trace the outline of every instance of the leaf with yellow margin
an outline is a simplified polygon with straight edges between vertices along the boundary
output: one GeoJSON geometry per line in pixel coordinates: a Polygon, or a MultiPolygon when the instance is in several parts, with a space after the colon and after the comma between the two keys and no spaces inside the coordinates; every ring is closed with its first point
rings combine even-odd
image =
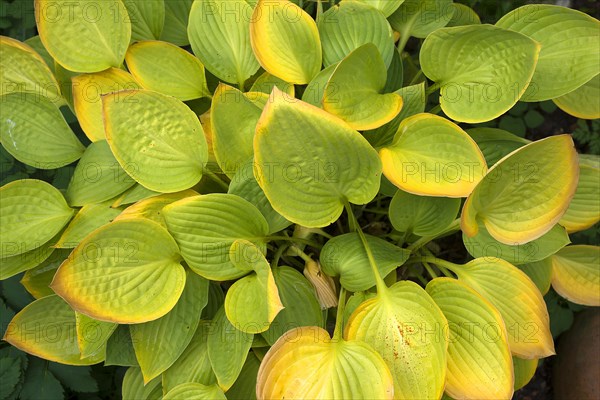
{"type": "MultiPolygon", "coordinates": [[[[58,267],[68,257],[71,252],[71,249],[59,249],[55,250],[50,247],[52,251],[43,261],[33,268],[27,270],[21,279],[20,282],[31,295],[36,299],[38,299],[55,293],[49,287],[58,267]]],[[[4,270],[4,263],[2,270],[4,270]]]]}
{"type": "Polygon", "coordinates": [[[275,86],[276,86],[282,91],[292,97],[294,97],[295,93],[295,87],[294,85],[264,71],[254,82],[250,90],[252,92],[261,92],[266,94],[270,94],[275,86]]]}
{"type": "Polygon", "coordinates": [[[262,67],[271,74],[293,84],[307,84],[320,71],[322,59],[321,44],[318,28],[313,18],[297,5],[287,0],[259,0],[250,19],[250,42],[255,55],[262,67]]]}
{"type": "Polygon", "coordinates": [[[111,200],[102,203],[90,204],[85,205],[80,209],[72,220],[62,233],[54,247],[59,248],[74,248],[89,234],[96,229],[113,221],[121,212],[123,208],[111,208],[111,200]]]}
{"type": "Polygon", "coordinates": [[[552,276],[552,257],[548,257],[544,259],[539,261],[518,265],[516,266],[525,273],[536,285],[542,294],[545,295],[549,290],[551,286],[552,276]]]}
{"type": "Polygon", "coordinates": [[[160,224],[167,228],[162,213],[162,209],[166,206],[174,202],[184,198],[199,195],[196,191],[190,189],[179,192],[163,194],[145,199],[139,201],[123,210],[114,220],[135,219],[143,218],[151,220],[160,224]]]}
{"type": "Polygon", "coordinates": [[[379,153],[383,164],[383,173],[397,187],[412,194],[428,196],[457,197],[465,197],[470,194],[486,173],[487,167],[484,157],[477,145],[459,126],[442,117],[426,113],[420,113],[407,118],[402,121],[392,143],[382,148],[379,153]]]}
{"type": "Polygon", "coordinates": [[[75,312],[77,339],[77,344],[83,358],[98,354],[100,352],[106,352],[107,342],[119,325],[115,323],[96,320],[82,313],[75,312]]]}
{"type": "Polygon", "coordinates": [[[552,100],[559,108],[569,114],[582,119],[596,119],[600,118],[600,74],[598,74],[588,82],[573,91],[552,100]]]}
{"type": "Polygon", "coordinates": [[[483,222],[490,235],[499,242],[511,245],[523,244],[539,238],[551,229],[560,219],[567,209],[570,201],[576,190],[579,172],[577,161],[577,156],[571,135],[559,135],[537,141],[524,146],[507,155],[492,167],[469,196],[463,206],[461,218],[461,228],[468,237],[474,237],[479,231],[479,221],[483,222]]]}
{"type": "Polygon", "coordinates": [[[600,247],[588,245],[574,245],[565,247],[551,257],[552,261],[552,286],[557,293],[569,300],[575,303],[591,306],[600,306],[600,247]]]}
{"type": "Polygon", "coordinates": [[[262,362],[258,372],[256,394],[258,400],[277,399],[313,399],[317,400],[336,399],[393,399],[394,389],[392,376],[382,357],[364,342],[357,340],[332,340],[326,330],[319,327],[300,327],[288,331],[270,348],[262,362]]]}
{"type": "Polygon", "coordinates": [[[600,157],[596,155],[579,155],[579,179],[575,193],[569,205],[567,210],[558,223],[566,228],[569,233],[580,231],[591,227],[600,220],[600,157]]]}
{"type": "Polygon", "coordinates": [[[513,356],[513,364],[515,380],[514,385],[514,389],[517,390],[523,387],[529,383],[533,377],[535,373],[538,366],[539,360],[537,359],[524,359],[513,356]]]}

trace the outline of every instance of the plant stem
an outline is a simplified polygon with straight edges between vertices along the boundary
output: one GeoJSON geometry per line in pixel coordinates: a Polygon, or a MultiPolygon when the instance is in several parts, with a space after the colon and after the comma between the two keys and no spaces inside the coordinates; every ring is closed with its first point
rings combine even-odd
{"type": "Polygon", "coordinates": [[[460,227],[460,219],[456,219],[442,232],[435,236],[428,236],[422,237],[415,242],[406,248],[413,252],[414,252],[422,247],[431,241],[448,233],[460,227]]]}
{"type": "Polygon", "coordinates": [[[428,87],[428,88],[426,91],[426,97],[427,97],[439,89],[440,89],[441,85],[440,83],[435,83],[428,87]]]}
{"type": "Polygon", "coordinates": [[[294,253],[292,254],[298,256],[301,258],[306,262],[313,262],[314,260],[299,248],[296,246],[293,245],[289,248],[291,253],[294,253]]]}
{"type": "Polygon", "coordinates": [[[427,112],[432,114],[436,114],[437,116],[441,110],[441,105],[439,104],[433,107],[428,111],[427,112]]]}
{"type": "Polygon", "coordinates": [[[346,298],[346,294],[345,290],[341,285],[337,309],[336,314],[336,323],[332,339],[335,342],[342,340],[343,326],[343,315],[345,307],[346,298]]]}
{"type": "Polygon", "coordinates": [[[291,243],[287,242],[279,247],[276,251],[274,255],[274,257],[271,263],[272,268],[277,266],[282,255],[285,250],[290,246],[291,246],[291,243]]]}
{"type": "Polygon", "coordinates": [[[411,86],[415,84],[420,77],[422,74],[423,76],[423,71],[421,70],[419,70],[411,80],[408,86],[411,86]]]}
{"type": "Polygon", "coordinates": [[[438,278],[438,276],[435,272],[427,262],[422,261],[422,264],[425,268],[431,277],[433,279],[438,278]]]}
{"type": "Polygon", "coordinates": [[[408,259],[404,264],[410,264],[421,263],[425,266],[425,263],[430,263],[434,264],[439,267],[440,266],[444,267],[454,272],[463,269],[461,265],[450,262],[433,256],[416,256],[408,259]]]}
{"type": "Polygon", "coordinates": [[[204,169],[203,173],[210,178],[222,188],[227,192],[229,188],[229,185],[214,173],[208,169],[204,169]]]}
{"type": "Polygon", "coordinates": [[[280,240],[305,244],[318,249],[322,248],[322,245],[316,242],[306,239],[284,236],[267,236],[266,239],[269,240],[280,240]]]}
{"type": "MultiPolygon", "coordinates": [[[[451,278],[455,278],[454,277],[448,269],[443,266],[438,264],[437,266],[440,271],[447,277],[451,278]]],[[[427,255],[432,257],[436,257],[435,256],[429,249],[425,248],[422,249],[422,250],[426,256],[427,255]]]]}

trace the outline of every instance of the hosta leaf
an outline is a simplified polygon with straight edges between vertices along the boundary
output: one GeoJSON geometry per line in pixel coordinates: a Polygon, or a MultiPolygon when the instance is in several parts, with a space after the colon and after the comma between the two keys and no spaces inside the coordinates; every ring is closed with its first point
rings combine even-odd
{"type": "Polygon", "coordinates": [[[131,41],[155,39],[159,39],[161,35],[165,21],[165,7],[164,0],[124,0],[123,2],[127,10],[131,23],[132,32],[131,37],[131,41]]]}
{"type": "Polygon", "coordinates": [[[181,265],[177,245],[166,230],[158,224],[146,219],[115,221],[96,230],[78,245],[66,262],[61,265],[52,283],[52,289],[67,301],[77,311],[99,320],[126,324],[147,322],[160,318],[175,306],[183,290],[186,280],[185,271],[181,265]]]}
{"type": "Polygon", "coordinates": [[[258,333],[266,331],[277,315],[284,307],[281,301],[277,287],[269,264],[262,254],[262,249],[245,240],[237,240],[232,244],[229,254],[231,263],[244,274],[253,271],[248,275],[236,281],[228,290],[225,299],[224,308],[227,318],[235,328],[247,333],[258,333]]]}
{"type": "Polygon", "coordinates": [[[307,84],[320,70],[322,60],[321,43],[317,26],[312,17],[294,3],[286,0],[259,0],[250,19],[250,40],[253,51],[261,66],[269,73],[293,84],[307,84]]]}
{"type": "Polygon", "coordinates": [[[134,44],[128,48],[125,58],[129,71],[144,88],[175,97],[183,101],[209,96],[203,65],[198,59],[188,52],[173,44],[159,41],[143,41],[134,44]]]}
{"type": "Polygon", "coordinates": [[[540,291],[526,274],[511,264],[501,259],[491,257],[475,259],[464,265],[457,266],[454,270],[461,282],[473,289],[496,307],[502,316],[508,332],[509,343],[512,354],[526,359],[547,357],[554,354],[554,346],[549,327],[549,321],[548,312],[540,291]]]}
{"type": "Polygon", "coordinates": [[[80,158],[85,149],[69,127],[58,108],[49,99],[30,93],[10,93],[0,97],[0,138],[5,149],[18,160],[39,169],[55,169],[67,165],[80,158]]]}
{"type": "Polygon", "coordinates": [[[201,321],[190,343],[181,355],[173,365],[162,374],[162,382],[165,393],[183,383],[192,382],[200,383],[206,385],[211,385],[217,382],[215,375],[211,366],[208,351],[207,339],[210,333],[209,326],[211,325],[206,321],[201,321]]]}
{"type": "Polygon", "coordinates": [[[254,174],[274,209],[290,221],[309,227],[322,227],[330,224],[340,216],[345,200],[357,204],[365,204],[373,198],[379,189],[381,165],[376,153],[362,136],[350,128],[341,120],[315,107],[300,101],[289,102],[279,90],[274,89],[271,99],[265,108],[257,126],[254,141],[255,161],[254,174]]]}
{"type": "Polygon", "coordinates": [[[536,371],[538,364],[538,359],[523,359],[513,356],[514,378],[514,389],[517,390],[527,385],[533,377],[536,371]]]}
{"type": "Polygon", "coordinates": [[[583,85],[571,92],[559,97],[553,99],[553,102],[561,109],[569,114],[581,119],[596,119],[600,118],[600,73],[583,85]]]}
{"type": "Polygon", "coordinates": [[[390,65],[395,48],[392,30],[383,13],[379,10],[364,2],[352,1],[343,1],[325,12],[318,21],[319,32],[323,49],[323,63],[325,67],[338,63],[356,49],[369,42],[375,45],[384,62],[386,68],[390,65]]]}
{"type": "Polygon", "coordinates": [[[600,61],[594,54],[600,46],[600,37],[598,33],[600,24],[598,20],[582,12],[565,7],[550,5],[526,5],[512,11],[501,18],[496,24],[497,26],[524,34],[541,44],[541,50],[536,68],[530,86],[523,96],[523,101],[543,101],[564,95],[576,89],[598,74],[600,67],[600,61]]]}
{"type": "MultiPolygon", "coordinates": [[[[105,365],[132,366],[139,367],[135,354],[130,333],[129,325],[119,325],[107,341],[106,356],[105,365]]],[[[140,380],[143,382],[140,371],[140,380]]]]}
{"type": "Polygon", "coordinates": [[[35,0],[35,14],[40,37],[45,47],[55,60],[68,70],[80,72],[96,72],[104,70],[110,67],[118,67],[122,64],[131,36],[131,23],[125,6],[120,0],[110,0],[99,2],[92,0],[84,0],[74,3],[67,0],[35,0]]]}
{"type": "Polygon", "coordinates": [[[58,235],[57,235],[42,245],[26,252],[21,252],[19,243],[15,242],[11,243],[3,244],[2,253],[3,256],[0,260],[2,267],[0,270],[0,280],[3,280],[20,273],[31,269],[45,262],[54,252],[54,244],[56,241],[58,235]]]}
{"type": "Polygon", "coordinates": [[[207,306],[203,309],[202,318],[204,319],[213,320],[217,312],[221,307],[224,303],[225,295],[222,287],[219,282],[212,282],[209,286],[209,298],[207,306]]]}
{"type": "Polygon", "coordinates": [[[63,232],[54,247],[59,248],[74,248],[89,234],[96,229],[107,224],[113,220],[121,213],[122,209],[111,207],[111,201],[106,202],[86,205],[81,208],[63,232]]]}
{"type": "Polygon", "coordinates": [[[131,336],[137,359],[146,383],[158,376],[173,364],[183,352],[190,342],[197,328],[201,312],[208,300],[208,281],[188,270],[184,290],[176,305],[165,315],[159,319],[141,324],[130,325],[131,336]]]}
{"type": "Polygon", "coordinates": [[[70,365],[89,365],[101,362],[104,358],[104,354],[100,353],[91,357],[82,359],[75,339],[75,313],[64,300],[54,294],[42,298],[31,303],[22,310],[13,318],[3,339],[23,351],[41,358],[70,365]]]}
{"type": "Polygon", "coordinates": [[[73,90],[72,79],[80,74],[79,72],[75,72],[68,70],[63,67],[56,61],[54,61],[54,74],[58,82],[61,89],[62,95],[67,104],[71,110],[74,110],[73,97],[73,90]]]}
{"type": "Polygon", "coordinates": [[[235,195],[215,193],[185,198],[163,208],[163,214],[169,231],[177,241],[183,257],[193,271],[208,279],[220,281],[237,279],[247,273],[238,269],[231,263],[228,252],[234,241],[240,239],[255,241],[260,247],[262,251],[266,252],[266,245],[263,240],[268,231],[268,225],[264,218],[254,206],[242,198],[235,195]]]}
{"type": "Polygon", "coordinates": [[[63,102],[59,85],[48,66],[45,63],[43,58],[30,46],[15,39],[0,35],[0,95],[15,92],[28,92],[47,97],[48,98],[59,105],[63,102]]]}
{"type": "Polygon", "coordinates": [[[303,275],[293,268],[289,267],[278,267],[273,269],[273,274],[282,304],[285,307],[280,311],[271,324],[268,330],[262,333],[268,345],[272,345],[288,330],[302,326],[317,326],[322,327],[324,324],[322,311],[313,287],[310,283],[303,275]]]}
{"type": "Polygon", "coordinates": [[[122,396],[123,400],[160,400],[162,396],[161,379],[155,379],[147,383],[144,382],[140,368],[132,367],[126,371],[123,381],[122,388],[122,396]]]}
{"type": "Polygon", "coordinates": [[[73,206],[82,206],[106,201],[122,193],[133,185],[135,182],[121,167],[113,155],[107,142],[104,140],[90,144],[79,161],[72,176],[66,193],[66,197],[69,203],[73,206]]]}
{"type": "MultiPolygon", "coordinates": [[[[110,68],[100,72],[89,74],[81,74],[71,78],[72,86],[72,92],[74,109],[81,127],[89,139],[93,142],[104,140],[106,139],[102,111],[102,105],[101,96],[109,93],[142,88],[132,75],[127,72],[117,68],[110,68]]],[[[125,102],[132,102],[131,92],[124,92],[121,100],[125,102]]]]}
{"type": "Polygon", "coordinates": [[[115,200],[112,207],[119,207],[125,205],[132,204],[141,200],[147,199],[162,194],[159,192],[152,191],[148,189],[137,183],[135,183],[132,187],[124,192],[118,197],[115,200]]]}
{"type": "Polygon", "coordinates": [[[238,378],[232,387],[228,390],[226,395],[228,400],[256,400],[256,384],[258,371],[261,363],[257,357],[251,352],[248,356],[238,378]]]}
{"type": "Polygon", "coordinates": [[[551,286],[552,274],[552,257],[549,257],[542,260],[534,262],[518,265],[517,267],[523,271],[536,285],[542,294],[545,295],[549,290],[551,286]]]}
{"type": "Polygon", "coordinates": [[[392,143],[380,150],[384,174],[395,185],[406,192],[427,196],[464,197],[468,196],[483,177],[487,170],[485,159],[474,141],[457,125],[446,119],[432,114],[422,113],[407,118],[402,121],[392,143]]]}
{"type": "Polygon", "coordinates": [[[162,209],[166,206],[178,200],[188,197],[198,195],[198,193],[190,189],[185,191],[163,194],[145,199],[141,200],[125,209],[115,220],[132,219],[146,218],[162,225],[166,228],[166,224],[162,215],[162,209]]]}
{"type": "MultiPolygon", "coordinates": [[[[31,295],[37,299],[54,294],[52,290],[49,286],[59,266],[69,255],[71,251],[66,249],[61,249],[55,250],[49,246],[52,251],[49,253],[43,261],[33,268],[27,270],[21,279],[20,282],[31,295]]],[[[5,261],[3,260],[3,271],[4,269],[5,261]]]]}
{"type": "Polygon", "coordinates": [[[483,257],[490,257],[501,258],[515,265],[539,261],[546,258],[555,253],[565,246],[570,243],[566,230],[561,226],[557,224],[542,236],[537,239],[523,244],[515,243],[512,245],[503,243],[496,240],[491,236],[481,222],[478,228],[478,233],[472,238],[463,233],[463,241],[467,250],[474,258],[483,257]]]}
{"type": "Polygon", "coordinates": [[[454,279],[448,278],[437,278],[428,283],[426,290],[440,308],[448,321],[449,338],[448,351],[448,367],[445,392],[453,398],[460,399],[511,399],[513,392],[513,382],[512,359],[507,339],[507,333],[502,317],[495,307],[470,288],[454,279]]]}
{"type": "Polygon", "coordinates": [[[394,381],[394,398],[398,399],[409,398],[420,399],[441,398],[446,376],[446,362],[447,342],[443,328],[447,323],[446,319],[431,297],[418,285],[409,281],[402,281],[395,284],[387,290],[361,304],[353,313],[349,319],[345,334],[348,340],[363,341],[370,345],[382,356],[390,370],[394,381]],[[428,362],[422,362],[426,358],[428,362]]]}
{"type": "Polygon", "coordinates": [[[471,8],[463,4],[459,3],[452,3],[451,5],[455,10],[450,20],[447,24],[448,27],[470,25],[481,24],[480,18],[475,11],[471,8]]]}
{"type": "MultiPolygon", "coordinates": [[[[320,260],[323,272],[330,276],[340,276],[340,284],[349,291],[354,292],[367,290],[375,285],[376,279],[372,271],[367,254],[358,235],[354,232],[337,236],[327,242],[321,251],[320,260]]],[[[365,235],[372,252],[381,276],[386,276],[407,260],[410,252],[375,236],[365,235]]]]}
{"type": "Polygon", "coordinates": [[[179,46],[186,46],[190,44],[188,37],[188,33],[187,29],[190,11],[194,0],[164,0],[165,12],[165,17],[163,30],[159,39],[170,42],[179,46]]]}
{"type": "Polygon", "coordinates": [[[574,232],[584,230],[592,226],[600,220],[600,202],[598,198],[600,193],[600,157],[591,155],[587,155],[588,158],[579,157],[579,179],[575,193],[565,213],[560,220],[559,223],[567,228],[567,232],[574,232]]]}
{"type": "Polygon", "coordinates": [[[486,159],[487,164],[490,168],[505,156],[530,142],[509,132],[495,128],[484,127],[480,128],[474,128],[466,130],[466,131],[475,141],[486,159]]]}
{"type": "Polygon", "coordinates": [[[187,189],[199,182],[208,157],[207,145],[201,125],[196,114],[180,101],[172,97],[146,90],[131,91],[131,102],[123,102],[124,91],[103,96],[102,101],[107,141],[116,158],[129,175],[148,189],[161,192],[175,192],[187,189]]]}
{"type": "Polygon", "coordinates": [[[561,250],[551,257],[552,261],[552,286],[558,294],[575,303],[593,306],[600,306],[600,269],[598,268],[600,261],[600,247],[587,245],[576,245],[566,247],[561,250]]]}
{"type": "Polygon", "coordinates": [[[441,87],[440,102],[443,111],[453,120],[472,123],[484,122],[494,119],[510,109],[521,97],[533,75],[541,45],[524,35],[489,25],[470,25],[464,26],[438,29],[426,38],[420,51],[420,61],[423,73],[441,87]]]}
{"type": "Polygon", "coordinates": [[[110,322],[99,321],[89,317],[87,315],[76,312],[75,314],[77,338],[77,342],[82,358],[106,352],[107,342],[118,326],[117,324],[110,322]]]}
{"type": "Polygon", "coordinates": [[[410,233],[421,236],[435,236],[443,231],[455,220],[459,210],[460,204],[460,199],[443,197],[435,197],[419,196],[398,190],[392,199],[389,209],[389,219],[395,229],[401,232],[410,233]]]}
{"type": "Polygon", "coordinates": [[[43,60],[48,67],[53,73],[54,67],[55,62],[51,55],[48,53],[43,44],[38,34],[27,39],[23,42],[32,48],[43,60]]]}
{"type": "Polygon", "coordinates": [[[270,94],[275,86],[285,93],[292,97],[295,95],[295,89],[294,85],[264,71],[254,82],[250,90],[252,92],[261,92],[266,94],[270,94]]]}
{"type": "Polygon", "coordinates": [[[567,135],[559,135],[537,141],[515,150],[492,167],[469,196],[463,207],[461,219],[461,228],[468,237],[473,237],[478,233],[480,221],[484,224],[490,235],[499,242],[510,245],[523,244],[536,239],[548,232],[560,219],[566,210],[577,186],[578,174],[577,155],[571,137],[567,135]]]}
{"type": "Polygon", "coordinates": [[[394,394],[393,379],[381,356],[364,342],[355,340],[332,340],[327,332],[319,327],[301,327],[289,331],[272,346],[263,360],[258,373],[256,392],[258,399],[381,399],[392,399],[394,394]]]}
{"type": "Polygon", "coordinates": [[[207,346],[210,363],[216,376],[219,387],[227,392],[237,379],[241,371],[247,357],[252,344],[253,334],[244,332],[237,329],[231,324],[226,316],[224,308],[220,308],[212,322],[208,337],[207,346]]]}
{"type": "Polygon", "coordinates": [[[165,400],[177,400],[181,399],[192,400],[227,400],[223,391],[216,386],[207,386],[197,383],[185,383],[174,388],[164,395],[162,399],[165,400]]]}
{"type": "Polygon", "coordinates": [[[390,16],[405,0],[355,0],[355,1],[366,4],[381,11],[384,15],[386,17],[390,16]]]}
{"type": "Polygon", "coordinates": [[[39,247],[51,239],[66,225],[73,215],[74,210],[69,207],[60,191],[49,184],[40,180],[27,179],[10,182],[0,188],[0,241],[2,252],[2,258],[9,256],[15,256],[39,247]]]}
{"type": "Polygon", "coordinates": [[[447,25],[453,16],[455,11],[452,0],[405,0],[389,18],[389,22],[394,29],[400,33],[400,40],[405,44],[409,37],[425,38],[432,32],[447,25]]]}
{"type": "Polygon", "coordinates": [[[376,47],[370,42],[354,50],[339,63],[335,69],[325,88],[323,98],[323,108],[328,112],[339,117],[354,129],[359,130],[375,129],[392,120],[400,111],[403,104],[402,97],[396,93],[381,94],[386,84],[386,67],[376,47]]]}
{"type": "Polygon", "coordinates": [[[383,89],[384,93],[388,93],[400,90],[403,85],[404,75],[402,57],[400,53],[397,49],[394,49],[391,63],[390,64],[387,69],[387,74],[386,83],[383,89]]]}
{"type": "MultiPolygon", "coordinates": [[[[242,91],[244,82],[258,70],[259,64],[252,51],[250,40],[250,26],[252,11],[252,7],[244,0],[198,0],[193,3],[189,17],[188,34],[194,54],[202,61],[206,69],[222,81],[239,84],[242,91]]],[[[259,19],[264,19],[264,15],[259,19]]]]}
{"type": "Polygon", "coordinates": [[[214,94],[210,114],[213,150],[217,161],[222,171],[231,178],[241,166],[253,156],[253,141],[256,124],[260,117],[262,110],[240,91],[228,85],[220,84],[214,94]]]}

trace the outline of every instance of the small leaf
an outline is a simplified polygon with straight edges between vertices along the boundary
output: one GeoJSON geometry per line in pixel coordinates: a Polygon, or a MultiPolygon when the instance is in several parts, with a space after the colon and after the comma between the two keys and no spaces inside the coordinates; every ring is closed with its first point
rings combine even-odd
{"type": "Polygon", "coordinates": [[[452,0],[405,0],[389,18],[389,22],[394,29],[400,33],[400,39],[405,43],[409,36],[420,38],[425,38],[431,33],[447,25],[452,18],[456,10],[453,6],[452,0]]]}
{"type": "Polygon", "coordinates": [[[163,400],[177,400],[181,399],[192,400],[227,400],[223,391],[216,386],[207,386],[197,383],[186,383],[176,387],[163,396],[163,400]]]}
{"type": "Polygon", "coordinates": [[[22,377],[21,362],[20,358],[2,357],[0,360],[0,374],[3,378],[0,382],[0,398],[5,399],[9,398],[16,388],[22,377]]]}
{"type": "Polygon", "coordinates": [[[271,93],[274,87],[278,87],[282,91],[291,97],[294,97],[295,93],[295,89],[294,85],[264,71],[254,82],[251,87],[250,92],[261,92],[267,94],[267,95],[271,93]]]}
{"type": "Polygon", "coordinates": [[[524,359],[516,357],[513,357],[514,375],[515,376],[514,389],[517,390],[523,387],[529,383],[533,377],[536,371],[538,364],[538,359],[524,359]]]}
{"type": "Polygon", "coordinates": [[[45,260],[35,267],[26,271],[20,282],[33,297],[38,299],[55,293],[51,290],[49,286],[59,266],[69,255],[71,251],[61,249],[51,252],[45,260]]]}
{"type": "Polygon", "coordinates": [[[600,306],[600,270],[598,267],[600,260],[600,247],[587,245],[575,245],[565,247],[552,256],[552,286],[558,294],[575,303],[592,306],[600,306]]]}

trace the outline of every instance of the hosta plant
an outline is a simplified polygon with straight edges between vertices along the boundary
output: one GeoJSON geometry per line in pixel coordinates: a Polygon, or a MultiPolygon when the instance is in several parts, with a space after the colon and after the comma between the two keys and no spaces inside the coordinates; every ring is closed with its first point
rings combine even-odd
{"type": "Polygon", "coordinates": [[[65,192],[37,178],[11,181],[0,188],[2,280],[22,273],[21,283],[37,299],[13,317],[3,340],[33,355],[67,365],[127,365],[122,391],[124,399],[441,399],[507,399],[530,379],[539,360],[555,353],[544,296],[551,284],[560,295],[579,304],[600,306],[599,247],[570,244],[569,235],[599,222],[600,164],[598,157],[578,155],[570,135],[559,135],[532,142],[499,129],[476,125],[496,119],[520,102],[552,101],[577,118],[599,119],[599,21],[583,13],[552,5],[526,5],[507,14],[494,25],[482,24],[472,9],[448,0],[375,0],[316,2],[277,0],[35,0],[38,35],[24,42],[7,37],[0,38],[0,135],[3,147],[18,161],[42,170],[76,165],[65,192]],[[466,251],[454,248],[461,237],[466,251]]]}

